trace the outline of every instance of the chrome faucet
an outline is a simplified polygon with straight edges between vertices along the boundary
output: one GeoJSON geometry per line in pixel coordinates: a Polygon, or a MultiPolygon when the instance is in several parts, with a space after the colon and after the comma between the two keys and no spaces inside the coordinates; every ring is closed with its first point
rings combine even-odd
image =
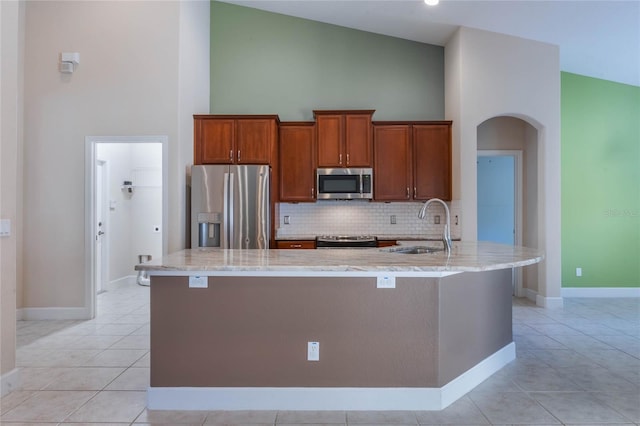
{"type": "Polygon", "coordinates": [[[452,247],[452,243],[450,233],[450,212],[448,207],[446,203],[442,200],[438,198],[433,198],[426,201],[422,207],[418,215],[419,219],[424,219],[429,205],[433,202],[438,202],[443,205],[445,210],[446,216],[446,223],[443,232],[442,240],[444,245],[444,249],[450,254],[452,247]]]}

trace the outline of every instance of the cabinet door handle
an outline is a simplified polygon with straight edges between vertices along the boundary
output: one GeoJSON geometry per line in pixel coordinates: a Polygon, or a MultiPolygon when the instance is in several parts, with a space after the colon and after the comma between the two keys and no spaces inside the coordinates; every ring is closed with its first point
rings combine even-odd
{"type": "Polygon", "coordinates": [[[311,190],[311,196],[313,199],[315,192],[315,188],[312,187],[311,190]]]}
{"type": "Polygon", "coordinates": [[[350,162],[349,156],[348,152],[346,155],[346,162],[348,166],[350,162]]]}
{"type": "Polygon", "coordinates": [[[414,187],[413,194],[414,199],[417,198],[417,191],[416,187],[414,187]]]}
{"type": "Polygon", "coordinates": [[[238,162],[241,161],[241,152],[239,149],[237,153],[237,158],[238,162]]]}
{"type": "Polygon", "coordinates": [[[230,162],[233,162],[233,150],[230,150],[230,155],[229,159],[230,157],[230,162]]]}
{"type": "Polygon", "coordinates": [[[291,247],[294,248],[300,248],[303,246],[300,244],[292,244],[291,247]]]}
{"type": "Polygon", "coordinates": [[[406,187],[406,198],[409,199],[410,197],[410,191],[409,187],[406,187]]]}
{"type": "Polygon", "coordinates": [[[342,165],[342,154],[339,154],[339,164],[342,165]]]}

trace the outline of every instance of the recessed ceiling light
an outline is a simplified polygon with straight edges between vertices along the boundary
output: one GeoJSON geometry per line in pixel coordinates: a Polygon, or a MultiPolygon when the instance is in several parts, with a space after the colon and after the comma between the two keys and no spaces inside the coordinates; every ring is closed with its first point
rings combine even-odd
{"type": "Polygon", "coordinates": [[[438,4],[439,2],[439,0],[424,0],[426,4],[430,6],[434,6],[438,4]]]}

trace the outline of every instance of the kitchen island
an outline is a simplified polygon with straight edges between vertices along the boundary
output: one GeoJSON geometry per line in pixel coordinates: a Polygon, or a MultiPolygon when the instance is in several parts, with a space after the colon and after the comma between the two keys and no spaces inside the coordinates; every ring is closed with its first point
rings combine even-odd
{"type": "MultiPolygon", "coordinates": [[[[539,250],[488,243],[456,242],[451,253],[403,254],[392,248],[317,250],[237,250],[203,249],[184,250],[136,267],[148,271],[151,278],[151,386],[148,392],[149,409],[364,410],[438,410],[446,407],[515,358],[511,319],[511,268],[537,263],[544,257],[539,250]],[[309,353],[309,342],[318,342],[315,353],[309,353]]],[[[427,245],[412,240],[411,246],[427,245]]]]}

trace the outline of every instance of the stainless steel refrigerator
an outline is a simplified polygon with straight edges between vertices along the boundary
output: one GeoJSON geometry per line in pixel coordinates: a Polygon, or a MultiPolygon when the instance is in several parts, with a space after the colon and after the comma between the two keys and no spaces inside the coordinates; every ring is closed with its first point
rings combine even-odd
{"type": "Polygon", "coordinates": [[[240,249],[265,249],[269,247],[270,231],[269,165],[193,165],[191,171],[191,247],[214,247],[240,249]]]}

